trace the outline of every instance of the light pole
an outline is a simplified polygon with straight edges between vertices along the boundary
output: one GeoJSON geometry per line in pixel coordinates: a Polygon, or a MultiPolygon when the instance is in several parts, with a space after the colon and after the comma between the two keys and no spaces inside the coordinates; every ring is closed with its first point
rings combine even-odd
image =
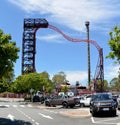
{"type": "Polygon", "coordinates": [[[90,25],[89,21],[87,21],[85,22],[87,33],[87,37],[88,43],[87,41],[87,46],[88,60],[88,86],[90,86],[90,85],[91,77],[90,79],[91,73],[90,75],[91,71],[90,60],[90,49],[89,36],[89,23],[90,25]]]}

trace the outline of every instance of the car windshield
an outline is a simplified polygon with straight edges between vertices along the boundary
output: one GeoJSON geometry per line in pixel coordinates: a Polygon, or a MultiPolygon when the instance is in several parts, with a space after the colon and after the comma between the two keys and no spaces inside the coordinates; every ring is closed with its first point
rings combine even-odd
{"type": "Polygon", "coordinates": [[[97,94],[93,96],[93,100],[108,100],[112,98],[109,94],[97,94]]]}

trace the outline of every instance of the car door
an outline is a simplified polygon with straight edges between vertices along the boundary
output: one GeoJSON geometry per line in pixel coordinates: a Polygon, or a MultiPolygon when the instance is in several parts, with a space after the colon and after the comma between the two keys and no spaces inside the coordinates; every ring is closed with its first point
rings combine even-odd
{"type": "Polygon", "coordinates": [[[60,105],[61,103],[61,96],[55,96],[52,100],[52,104],[55,105],[60,105]]]}

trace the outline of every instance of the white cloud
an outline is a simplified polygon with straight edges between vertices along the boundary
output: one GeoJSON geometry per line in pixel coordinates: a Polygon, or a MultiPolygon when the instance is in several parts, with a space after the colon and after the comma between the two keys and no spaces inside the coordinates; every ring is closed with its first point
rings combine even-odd
{"type": "Polygon", "coordinates": [[[44,42],[53,43],[57,43],[61,44],[65,42],[59,39],[62,37],[59,35],[50,34],[48,35],[42,36],[38,36],[37,34],[36,38],[39,40],[44,40],[44,42]]]}
{"type": "Polygon", "coordinates": [[[71,28],[79,31],[84,29],[85,27],[84,23],[87,19],[88,20],[93,23],[96,24],[95,28],[99,27],[100,28],[98,24],[106,22],[109,24],[110,19],[120,16],[119,10],[120,6],[120,4],[119,0],[109,1],[111,0],[75,0],[77,1],[73,0],[37,0],[8,0],[12,3],[18,6],[22,9],[28,13],[32,13],[36,12],[42,15],[46,14],[49,21],[50,22],[55,22],[61,24],[62,24],[71,28]]]}
{"type": "Polygon", "coordinates": [[[117,75],[120,73],[118,73],[120,66],[118,65],[113,64],[115,65],[113,65],[112,64],[108,65],[105,69],[105,79],[109,81],[110,81],[114,78],[119,76],[117,75]]]}
{"type": "MultiPolygon", "coordinates": [[[[88,79],[88,75],[86,71],[64,71],[64,72],[66,76],[67,81],[68,80],[70,84],[75,84],[77,80],[78,82],[79,80],[79,84],[80,83],[83,85],[87,85],[87,79],[88,81],[87,77],[88,79]]],[[[54,73],[50,73],[50,79],[52,79],[52,77],[56,74],[54,73]]]]}
{"type": "Polygon", "coordinates": [[[88,75],[86,71],[67,71],[65,73],[66,75],[66,79],[71,83],[76,83],[76,81],[78,81],[83,84],[83,82],[86,82],[88,77],[88,75]]]}

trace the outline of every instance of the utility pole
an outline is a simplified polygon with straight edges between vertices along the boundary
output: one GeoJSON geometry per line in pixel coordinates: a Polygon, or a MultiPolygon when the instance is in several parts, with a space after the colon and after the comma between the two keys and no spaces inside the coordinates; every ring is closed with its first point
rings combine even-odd
{"type": "Polygon", "coordinates": [[[87,41],[87,46],[88,60],[88,86],[90,86],[90,85],[91,77],[90,79],[91,75],[91,71],[90,60],[90,49],[89,36],[89,23],[90,25],[89,21],[86,21],[85,24],[87,32],[87,37],[88,43],[87,41]]]}

